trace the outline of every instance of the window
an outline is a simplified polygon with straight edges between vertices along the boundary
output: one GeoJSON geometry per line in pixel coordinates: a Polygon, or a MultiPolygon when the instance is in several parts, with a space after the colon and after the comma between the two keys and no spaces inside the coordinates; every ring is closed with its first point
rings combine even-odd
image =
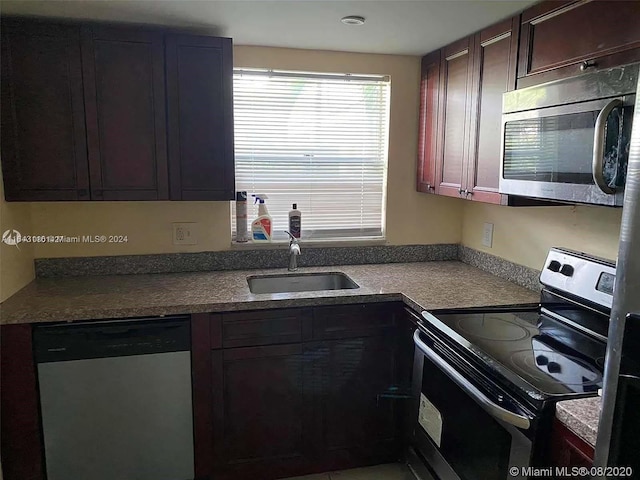
{"type": "MultiPolygon", "coordinates": [[[[294,202],[302,213],[302,239],[358,239],[383,237],[390,83],[388,77],[256,70],[234,70],[234,98],[236,191],[247,190],[251,204],[251,194],[266,194],[269,212],[273,219],[273,239],[285,239],[288,225],[288,213],[294,202]]],[[[257,207],[248,207],[249,224],[257,215],[257,207]]]]}

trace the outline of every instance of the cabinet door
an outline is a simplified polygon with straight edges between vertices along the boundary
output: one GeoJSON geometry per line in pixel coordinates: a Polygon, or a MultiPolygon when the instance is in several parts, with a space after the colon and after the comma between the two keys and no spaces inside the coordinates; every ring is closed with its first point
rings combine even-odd
{"type": "Polygon", "coordinates": [[[436,193],[436,183],[435,179],[437,159],[439,158],[439,129],[441,125],[440,118],[440,96],[441,91],[440,84],[440,50],[423,57],[421,71],[419,126],[419,135],[417,181],[417,191],[429,193],[436,193]]]}
{"type": "Polygon", "coordinates": [[[82,50],[87,131],[92,200],[159,200],[168,199],[168,181],[166,147],[166,129],[163,38],[161,34],[130,29],[88,27],[83,31],[82,50]]]}
{"type": "MultiPolygon", "coordinates": [[[[570,469],[574,467],[584,467],[589,468],[593,466],[594,448],[583,440],[556,418],[554,417],[548,451],[549,455],[549,464],[555,467],[566,467],[570,469]]],[[[583,479],[588,477],[579,477],[583,479]]]]}
{"type": "Polygon", "coordinates": [[[34,362],[32,339],[32,328],[30,324],[4,325],[0,328],[0,368],[2,372],[0,376],[0,415],[2,419],[0,426],[2,446],[1,455],[2,470],[5,480],[45,480],[43,439],[41,432],[41,420],[40,416],[36,366],[34,362]]]}
{"type": "Polygon", "coordinates": [[[450,196],[463,196],[463,183],[466,176],[467,160],[469,156],[469,127],[472,89],[473,37],[468,37],[444,48],[442,52],[441,68],[443,91],[443,150],[437,173],[438,183],[438,193],[450,196]]]}
{"type": "Polygon", "coordinates": [[[467,177],[465,188],[468,192],[468,198],[489,203],[502,203],[503,196],[498,193],[500,173],[502,94],[515,88],[516,66],[519,24],[519,17],[515,17],[482,31],[475,36],[474,80],[473,85],[474,94],[470,143],[471,147],[467,177]]]}
{"type": "Polygon", "coordinates": [[[172,200],[234,200],[235,182],[233,140],[233,100],[232,91],[233,71],[231,39],[193,36],[168,36],[166,45],[169,125],[169,156],[172,200]]]}
{"type": "Polygon", "coordinates": [[[581,74],[581,64],[586,61],[589,66],[588,70],[613,67],[619,65],[640,61],[640,29],[638,25],[640,17],[640,1],[623,1],[582,0],[566,2],[546,1],[532,7],[524,12],[522,18],[522,38],[520,44],[518,75],[518,88],[581,74]]]}
{"type": "Polygon", "coordinates": [[[14,22],[2,22],[2,82],[1,86],[2,122],[2,163],[6,201],[20,201],[89,200],[89,182],[86,146],[79,31],[74,27],[14,22]]]}
{"type": "Polygon", "coordinates": [[[279,478],[293,474],[304,464],[306,421],[309,417],[304,412],[306,404],[304,397],[304,358],[301,344],[227,349],[213,352],[214,432],[214,453],[216,478],[279,478]]]}
{"type": "Polygon", "coordinates": [[[312,401],[320,434],[315,439],[315,449],[323,453],[329,465],[335,468],[344,468],[346,464],[334,463],[345,459],[353,465],[375,459],[381,461],[392,460],[397,453],[399,435],[394,400],[377,396],[395,384],[395,341],[390,335],[327,341],[310,344],[309,358],[313,360],[311,384],[317,389],[312,401]]]}

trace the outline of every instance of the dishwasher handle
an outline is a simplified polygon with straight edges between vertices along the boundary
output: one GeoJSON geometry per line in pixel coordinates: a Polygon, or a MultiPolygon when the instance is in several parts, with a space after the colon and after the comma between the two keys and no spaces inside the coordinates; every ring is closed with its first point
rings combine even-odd
{"type": "Polygon", "coordinates": [[[530,419],[526,416],[514,413],[498,405],[490,399],[481,391],[453,367],[422,341],[420,337],[420,331],[418,328],[414,333],[414,342],[417,348],[458,386],[477,402],[485,411],[494,417],[518,428],[526,430],[530,428],[530,419]]]}

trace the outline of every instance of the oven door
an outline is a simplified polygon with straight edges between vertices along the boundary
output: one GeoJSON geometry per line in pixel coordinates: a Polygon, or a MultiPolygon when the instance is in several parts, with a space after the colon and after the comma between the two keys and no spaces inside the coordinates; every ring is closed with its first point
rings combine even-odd
{"type": "Polygon", "coordinates": [[[537,198],[581,203],[622,206],[635,94],[617,97],[503,114],[502,137],[503,143],[499,192],[537,198]]]}
{"type": "Polygon", "coordinates": [[[520,475],[522,467],[529,466],[532,449],[530,429],[534,416],[486,378],[477,374],[470,379],[463,365],[463,360],[449,348],[421,330],[416,330],[414,334],[415,351],[413,389],[414,397],[419,400],[416,413],[417,421],[413,430],[413,446],[440,480],[500,480],[526,478],[520,475]],[[519,472],[513,476],[511,467],[518,467],[519,472]]]}

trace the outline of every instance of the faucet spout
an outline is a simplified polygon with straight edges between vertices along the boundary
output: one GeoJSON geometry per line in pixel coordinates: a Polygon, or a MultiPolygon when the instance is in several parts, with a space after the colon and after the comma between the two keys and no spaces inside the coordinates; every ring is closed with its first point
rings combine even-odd
{"type": "Polygon", "coordinates": [[[297,264],[297,258],[301,253],[300,245],[299,244],[298,239],[293,236],[289,231],[284,231],[290,236],[289,253],[289,262],[288,271],[296,271],[298,267],[297,264]]]}

